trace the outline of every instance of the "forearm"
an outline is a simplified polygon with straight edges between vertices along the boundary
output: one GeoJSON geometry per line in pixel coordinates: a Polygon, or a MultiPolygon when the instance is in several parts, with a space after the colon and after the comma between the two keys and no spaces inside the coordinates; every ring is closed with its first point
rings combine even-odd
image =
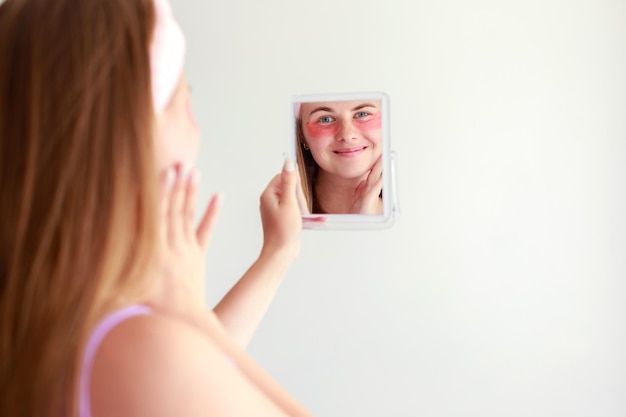
{"type": "Polygon", "coordinates": [[[267,310],[291,261],[289,257],[278,251],[262,252],[257,260],[214,308],[214,312],[229,335],[242,349],[246,347],[267,310]]]}

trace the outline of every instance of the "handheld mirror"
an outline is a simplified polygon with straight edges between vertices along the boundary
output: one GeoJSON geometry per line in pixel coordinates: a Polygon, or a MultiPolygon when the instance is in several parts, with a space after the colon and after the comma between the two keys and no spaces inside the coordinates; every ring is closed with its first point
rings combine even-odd
{"type": "Polygon", "coordinates": [[[370,228],[390,226],[398,215],[395,184],[395,157],[390,149],[389,120],[389,98],[384,92],[366,93],[310,95],[293,96],[291,103],[290,157],[296,161],[300,178],[300,204],[303,215],[304,228],[313,229],[370,228]]]}

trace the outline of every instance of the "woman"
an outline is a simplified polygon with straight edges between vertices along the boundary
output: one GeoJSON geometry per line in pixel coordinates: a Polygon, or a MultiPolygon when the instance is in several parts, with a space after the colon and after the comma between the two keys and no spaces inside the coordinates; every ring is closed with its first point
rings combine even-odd
{"type": "Polygon", "coordinates": [[[301,103],[296,110],[298,146],[297,153],[302,189],[306,199],[308,213],[345,214],[382,214],[382,171],[381,116],[379,99],[370,101],[349,101],[309,102],[301,103]]]}
{"type": "Polygon", "coordinates": [[[285,270],[298,254],[301,222],[296,195],[297,175],[288,161],[261,196],[264,243],[259,258],[212,312],[203,302],[203,258],[219,208],[219,196],[213,196],[196,230],[193,224],[199,174],[191,167],[197,152],[199,134],[189,111],[189,90],[183,73],[184,39],[165,0],[5,0],[0,9],[0,203],[0,416],[240,416],[310,416],[242,351],[268,305],[285,270]]]}

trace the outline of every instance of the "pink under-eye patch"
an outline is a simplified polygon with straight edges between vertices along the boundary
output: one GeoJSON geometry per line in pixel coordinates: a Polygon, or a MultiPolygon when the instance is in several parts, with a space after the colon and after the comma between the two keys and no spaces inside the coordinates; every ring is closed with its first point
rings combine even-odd
{"type": "MultiPolygon", "coordinates": [[[[332,136],[335,136],[339,131],[341,124],[338,122],[324,124],[317,121],[307,122],[306,125],[309,135],[314,139],[332,136]]],[[[366,117],[353,119],[352,123],[355,129],[362,132],[380,129],[382,125],[380,112],[366,117]]]]}
{"type": "Polygon", "coordinates": [[[362,118],[358,118],[354,119],[354,125],[356,129],[363,131],[368,131],[373,130],[380,129],[382,124],[381,119],[381,113],[376,113],[368,117],[362,118]]]}
{"type": "Polygon", "coordinates": [[[337,123],[322,124],[315,121],[316,122],[307,122],[306,125],[308,131],[311,137],[316,138],[314,139],[325,137],[332,136],[336,135],[339,129],[339,124],[337,123]]]}

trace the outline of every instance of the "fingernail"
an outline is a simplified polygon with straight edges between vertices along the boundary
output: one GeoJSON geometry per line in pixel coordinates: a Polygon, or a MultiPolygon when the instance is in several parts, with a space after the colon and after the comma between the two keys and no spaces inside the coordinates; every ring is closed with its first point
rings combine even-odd
{"type": "Polygon", "coordinates": [[[286,159],[284,165],[284,170],[288,172],[292,172],[294,169],[295,168],[293,162],[292,163],[291,159],[286,159]]]}

